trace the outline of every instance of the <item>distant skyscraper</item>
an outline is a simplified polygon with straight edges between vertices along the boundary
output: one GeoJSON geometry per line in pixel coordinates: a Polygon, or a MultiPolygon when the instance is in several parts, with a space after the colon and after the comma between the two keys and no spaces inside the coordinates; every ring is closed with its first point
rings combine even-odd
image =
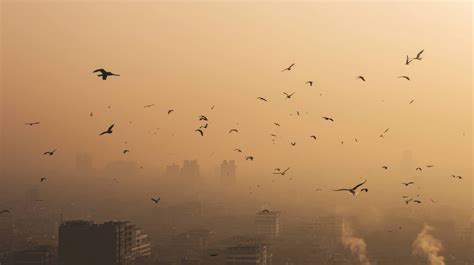
{"type": "Polygon", "coordinates": [[[173,163],[172,165],[168,165],[165,170],[165,176],[170,177],[175,177],[179,176],[180,172],[180,168],[177,164],[173,163]]]}
{"type": "Polygon", "coordinates": [[[140,257],[150,256],[150,246],[146,241],[146,236],[134,226],[128,222],[113,221],[100,224],[95,224],[89,221],[69,221],[62,224],[59,229],[59,244],[58,249],[59,261],[59,265],[125,265],[140,257]]]}
{"type": "Polygon", "coordinates": [[[181,176],[185,177],[189,179],[195,179],[199,178],[200,174],[200,167],[197,161],[198,160],[184,160],[183,166],[181,170],[181,176]]]}
{"type": "Polygon", "coordinates": [[[233,160],[230,161],[224,160],[220,166],[220,172],[221,182],[224,184],[235,184],[236,182],[236,168],[235,161],[233,160]]]}
{"type": "Polygon", "coordinates": [[[256,214],[255,222],[257,227],[257,234],[264,237],[266,239],[274,239],[279,237],[282,227],[280,215],[280,212],[271,211],[264,209],[256,214]]]}
{"type": "Polygon", "coordinates": [[[272,256],[267,249],[265,245],[256,243],[258,244],[248,244],[228,247],[226,251],[226,265],[272,265],[272,256]]]}

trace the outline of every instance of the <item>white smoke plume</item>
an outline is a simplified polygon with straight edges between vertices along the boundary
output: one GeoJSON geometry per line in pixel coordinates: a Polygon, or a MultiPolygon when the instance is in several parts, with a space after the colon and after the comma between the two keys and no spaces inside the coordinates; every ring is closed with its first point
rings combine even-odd
{"type": "Polygon", "coordinates": [[[364,240],[364,239],[354,236],[354,234],[352,228],[347,224],[343,225],[342,242],[345,248],[349,248],[352,254],[353,255],[358,259],[359,265],[371,265],[371,264],[367,257],[367,246],[364,240]]]}
{"type": "Polygon", "coordinates": [[[424,257],[428,259],[430,265],[446,265],[445,260],[443,256],[439,254],[443,248],[442,242],[434,237],[431,233],[434,229],[434,228],[426,224],[425,224],[421,232],[417,236],[415,240],[412,245],[413,249],[413,254],[418,255],[424,257]]]}

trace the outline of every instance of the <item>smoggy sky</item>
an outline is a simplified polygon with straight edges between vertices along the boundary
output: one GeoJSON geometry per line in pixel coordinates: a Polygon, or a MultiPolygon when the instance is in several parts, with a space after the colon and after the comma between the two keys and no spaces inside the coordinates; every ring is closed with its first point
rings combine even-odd
{"type": "Polygon", "coordinates": [[[397,183],[417,174],[414,169],[401,174],[402,152],[412,152],[414,167],[432,164],[436,166],[427,176],[435,178],[432,189],[437,190],[452,184],[449,194],[456,197],[460,191],[470,198],[472,157],[472,8],[470,3],[362,3],[276,3],[138,2],[84,2],[4,1],[2,5],[2,121],[1,130],[3,171],[15,182],[38,178],[37,173],[68,172],[74,169],[76,154],[87,153],[93,156],[95,166],[100,167],[114,160],[135,161],[146,167],[161,168],[168,164],[186,159],[198,159],[205,170],[209,170],[223,159],[236,159],[240,172],[255,176],[271,174],[273,168],[290,166],[303,182],[314,184],[318,179],[316,172],[324,172],[334,178],[334,185],[351,185],[368,175],[379,185],[397,183]],[[91,72],[99,67],[122,75],[103,81],[91,72]],[[202,138],[194,130],[204,123],[197,120],[201,113],[209,118],[209,127],[202,138]],[[421,49],[425,50],[423,60],[404,65],[406,55],[414,57],[421,49]],[[465,184],[453,184],[450,174],[465,175],[465,184]],[[97,136],[113,122],[115,126],[113,135],[97,136]],[[52,157],[45,157],[41,153],[56,148],[58,152],[52,157]],[[396,173],[387,173],[380,169],[382,165],[389,165],[396,173]],[[292,71],[280,72],[291,63],[297,63],[292,71]],[[283,92],[296,92],[292,99],[285,99],[283,92]],[[244,155],[254,155],[255,162],[244,161],[244,155]],[[41,125],[30,127],[23,123],[41,121],[41,125]],[[322,116],[333,117],[334,123],[323,120],[322,116]],[[379,136],[386,128],[390,128],[384,139],[379,136]],[[279,135],[273,145],[270,133],[279,135]],[[304,83],[308,80],[315,80],[312,88],[304,83]],[[232,127],[240,130],[235,134],[227,133],[232,127]],[[356,80],[357,75],[363,75],[368,81],[356,80]],[[412,80],[399,79],[399,75],[408,75],[412,80]],[[244,154],[233,152],[234,147],[242,149],[244,154]],[[132,151],[125,156],[121,153],[124,148],[132,151]],[[259,101],[256,97],[266,97],[268,102],[259,101]],[[156,104],[151,108],[143,108],[148,104],[156,104]],[[176,110],[170,115],[166,114],[169,109],[176,110]]]}

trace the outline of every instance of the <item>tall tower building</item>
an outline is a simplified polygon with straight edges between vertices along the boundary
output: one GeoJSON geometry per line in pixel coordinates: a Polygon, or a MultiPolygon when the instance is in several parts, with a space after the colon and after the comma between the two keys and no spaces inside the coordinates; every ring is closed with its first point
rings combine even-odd
{"type": "Polygon", "coordinates": [[[265,209],[256,214],[255,222],[257,227],[257,234],[262,237],[266,239],[274,239],[279,237],[281,232],[282,227],[281,220],[280,212],[272,211],[265,209]]]}
{"type": "Polygon", "coordinates": [[[235,184],[236,182],[236,167],[234,159],[229,161],[225,160],[221,163],[220,168],[220,172],[221,182],[224,184],[235,184]]]}
{"type": "Polygon", "coordinates": [[[272,265],[272,256],[267,249],[266,245],[255,243],[257,244],[248,244],[228,247],[226,251],[226,265],[272,265]]]}

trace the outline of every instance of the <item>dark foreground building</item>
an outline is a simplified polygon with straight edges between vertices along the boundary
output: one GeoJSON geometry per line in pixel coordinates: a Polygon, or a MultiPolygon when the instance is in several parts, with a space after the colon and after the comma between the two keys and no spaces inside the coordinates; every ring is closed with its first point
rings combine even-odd
{"type": "Polygon", "coordinates": [[[100,224],[95,224],[89,221],[68,221],[60,225],[59,232],[58,261],[59,265],[124,265],[133,264],[133,260],[146,258],[151,255],[151,246],[147,242],[145,234],[128,222],[113,221],[100,224]]]}

